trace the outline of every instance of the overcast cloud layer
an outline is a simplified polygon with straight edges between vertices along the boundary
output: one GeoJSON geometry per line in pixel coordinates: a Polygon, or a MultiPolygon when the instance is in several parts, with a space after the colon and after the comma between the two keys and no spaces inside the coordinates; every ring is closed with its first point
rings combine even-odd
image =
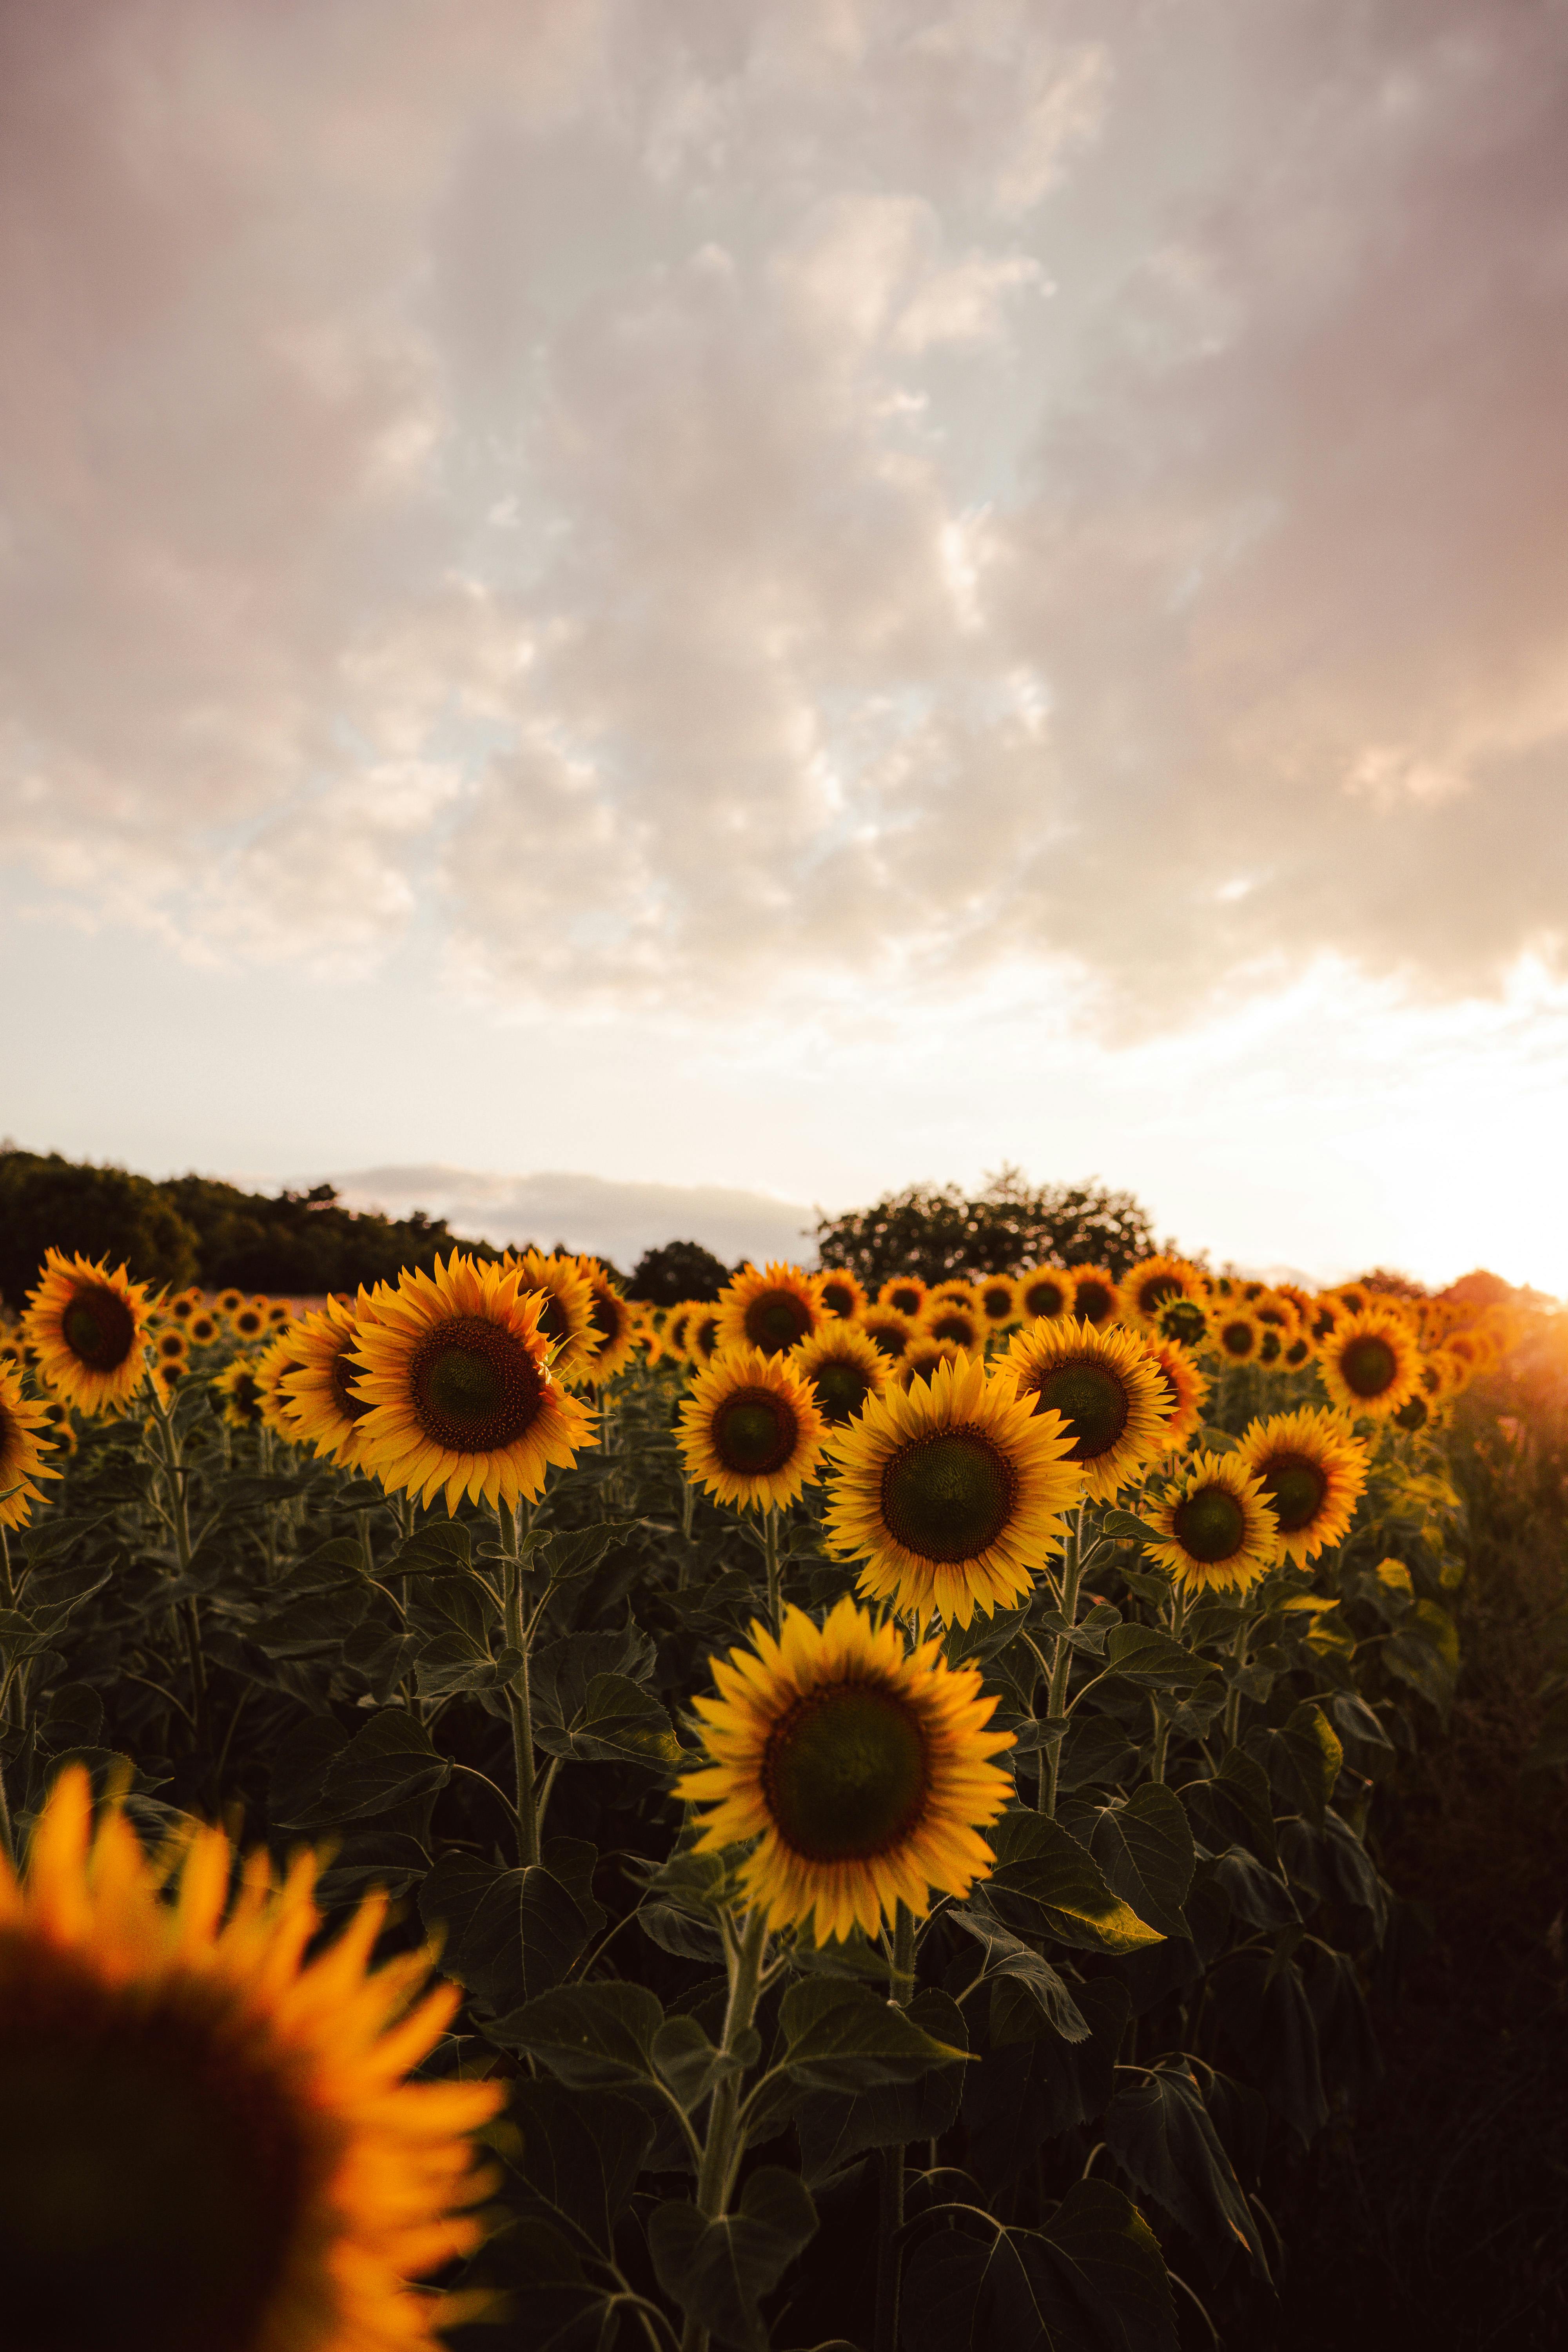
{"type": "Polygon", "coordinates": [[[710,1007],[861,979],[922,989],[1024,955],[1140,1022],[1192,1011],[1218,983],[1277,983],[1322,948],[1443,993],[1486,987],[1524,946],[1555,956],[1568,880],[1568,15],[1552,0],[1152,0],[1125,6],[784,0],[753,6],[409,0],[69,0],[0,17],[0,845],[87,913],[150,924],[184,953],[367,970],[416,931],[444,940],[449,980],[502,1003],[710,1007]]]}

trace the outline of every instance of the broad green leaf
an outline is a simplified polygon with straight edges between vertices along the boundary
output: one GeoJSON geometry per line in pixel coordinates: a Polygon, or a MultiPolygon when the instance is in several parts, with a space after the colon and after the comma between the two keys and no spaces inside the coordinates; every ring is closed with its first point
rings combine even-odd
{"type": "Polygon", "coordinates": [[[1182,1907],[1196,1861],[1192,1832],[1181,1802],[1168,1788],[1145,1782],[1125,1802],[1107,1807],[1097,1815],[1089,1838],[1090,1850],[1112,1891],[1128,1903],[1140,1918],[1166,1937],[1184,1937],[1189,1932],[1182,1907]]]}
{"type": "Polygon", "coordinates": [[[1165,2060],[1148,2074],[1119,2069],[1120,2084],[1100,2126],[1109,2150],[1124,2174],[1173,2217],[1203,2249],[1213,2272],[1221,2273],[1238,2252],[1268,2280],[1268,2263],[1247,2200],[1203,2099],[1197,2081],[1184,2057],[1165,2060]]]}
{"type": "MultiPolygon", "coordinates": [[[[951,2128],[958,2115],[965,2069],[957,2063],[931,2068],[914,2083],[883,2084],[852,2094],[815,2090],[800,2100],[794,2112],[807,2185],[822,2184],[868,2148],[899,2146],[935,2137],[951,2128]]],[[[963,2011],[948,1994],[930,1986],[917,1990],[907,2012],[912,2021],[935,2041],[959,2051],[968,2047],[963,2011]]]]}
{"type": "Polygon", "coordinates": [[[1263,1769],[1286,1809],[1299,1811],[1319,1823],[1332,1795],[1343,1760],[1343,1748],[1320,1706],[1309,1701],[1297,1706],[1282,1727],[1258,1726],[1247,1736],[1246,1749],[1263,1769]]]}
{"type": "Polygon", "coordinates": [[[456,1567],[469,1568],[472,1558],[472,1539],[469,1528],[459,1521],[433,1519],[401,1546],[384,1572],[390,1577],[451,1573],[456,1567]]]}
{"type": "Polygon", "coordinates": [[[1300,1916],[1286,1880],[1267,1868],[1243,1846],[1234,1844],[1204,1866],[1209,1883],[1222,1889],[1235,1916],[1251,1927],[1267,1932],[1293,1925],[1300,1916]]]}
{"type": "Polygon", "coordinates": [[[595,1678],[606,1674],[626,1676],[636,1684],[644,1681],[654,1665],[654,1643],[633,1623],[616,1632],[574,1633],[545,1645],[535,1654],[531,1664],[531,1696],[536,1727],[567,1727],[583,1712],[595,1678]]]}
{"type": "Polygon", "coordinates": [[[591,1928],[569,1888],[548,1868],[504,1869],[473,1856],[450,1851],[443,1855],[419,1891],[419,1908],[426,1927],[447,1929],[442,1966],[494,2011],[505,2013],[561,1982],[588,1943],[591,1928]]]}
{"type": "Polygon", "coordinates": [[[1067,2042],[1080,2042],[1088,2038],[1089,2030],[1064,1979],[1037,1952],[1002,1926],[977,1897],[969,1906],[951,1906],[942,1916],[983,1944],[984,1973],[993,1979],[1021,1989],[1035,2021],[1026,2032],[1016,2030],[1015,2020],[1000,2036],[995,2030],[996,2011],[993,2009],[992,2042],[1027,2038],[1042,2025],[1067,2042]]]}
{"type": "Polygon", "coordinates": [[[621,1674],[601,1673],[592,1677],[581,1708],[566,1727],[544,1724],[536,1727],[537,1744],[548,1752],[581,1760],[632,1762],[664,1770],[679,1763],[681,1752],[662,1704],[651,1693],[621,1674]]]}
{"type": "Polygon", "coordinates": [[[816,2212],[801,2178],[778,2166],[763,2166],[748,2177],[736,2213],[710,2221],[689,2202],[667,2202],[655,2208],[648,2223],[648,2245],[658,2284],[699,2326],[742,2352],[768,2352],[769,2336],[758,2306],[816,2232],[816,2212]]]}
{"type": "Polygon", "coordinates": [[[1138,1623],[1126,1623],[1109,1632],[1105,1650],[1106,1667],[1142,1688],[1194,1690],[1215,1672],[1211,1664],[1160,1631],[1138,1623]]]}
{"type": "Polygon", "coordinates": [[[905,2275],[901,2337],[907,2352],[1176,2352],[1177,2339],[1165,2268],[1156,2242],[1135,2207],[1110,2184],[1092,2179],[1078,2182],[1042,2231],[1000,2228],[989,2239],[960,2229],[921,2237],[905,2275]]]}
{"type": "Polygon", "coordinates": [[[1177,1792],[1187,1811],[1195,1839],[1214,1853],[1240,1842],[1273,1869],[1278,1864],[1278,1853],[1268,1782],[1260,1766],[1238,1748],[1226,1753],[1216,1775],[1184,1784],[1177,1792]]]}
{"type": "Polygon", "coordinates": [[[1128,1952],[1162,1939],[1162,1932],[1141,1919],[1109,1885],[1096,1860],[1058,1824],[1037,1813],[1018,1808],[1003,1815],[989,1833],[998,1865],[985,1885],[986,1906],[1016,1932],[1042,1934],[1070,1946],[1110,1952],[1128,1952]]]}
{"type": "Polygon", "coordinates": [[[607,2085],[653,2074],[651,2045],[664,2017],[656,1995],[643,1987],[619,1980],[557,1988],[531,2000],[489,2030],[501,2045],[528,2052],[570,2084],[607,2085]]]}
{"type": "Polygon", "coordinates": [[[779,2017],[786,2043],[785,2060],[795,2081],[807,2086],[836,2091],[915,2081],[933,2066],[963,2059],[966,2050],[938,2041],[916,2023],[910,2014],[880,1998],[868,1986],[850,1979],[818,1976],[797,1981],[784,1995],[779,2017]]]}
{"type": "Polygon", "coordinates": [[[1143,1542],[1156,1542],[1163,1539],[1155,1525],[1118,1507],[1104,1512],[1100,1524],[1102,1533],[1110,1537],[1143,1542]]]}
{"type": "Polygon", "coordinates": [[[684,2108],[693,2109],[725,2075],[748,2070],[756,2063],[762,2053],[761,2039],[753,2028],[738,2036],[729,2054],[717,2048],[697,2018],[684,2014],[668,2018],[656,2033],[650,2049],[655,2070],[684,2108]]]}
{"type": "Polygon", "coordinates": [[[609,2090],[570,2089],[550,2077],[522,2077],[512,2087],[509,2114],[521,2141],[511,2165],[529,2194],[583,2230],[605,2256],[613,2256],[616,2224],[629,2199],[655,2135],[651,2117],[632,2099],[609,2090]]]}
{"type": "Polygon", "coordinates": [[[1074,2002],[1089,2029],[1089,2040],[1073,2044],[1048,2035],[987,2052],[964,2073],[963,2115],[973,2161],[985,2180],[1002,2186],[1030,2163],[1041,2143],[1096,2119],[1111,2095],[1113,2071],[1129,2015],[1129,1995],[1124,1984],[1106,1975],[1074,1986],[1074,2002]]]}
{"type": "Polygon", "coordinates": [[[433,1794],[451,1779],[453,1765],[435,1749],[425,1727],[401,1707],[386,1707],[376,1711],[330,1768],[317,1816],[323,1822],[344,1822],[391,1810],[433,1794]]]}

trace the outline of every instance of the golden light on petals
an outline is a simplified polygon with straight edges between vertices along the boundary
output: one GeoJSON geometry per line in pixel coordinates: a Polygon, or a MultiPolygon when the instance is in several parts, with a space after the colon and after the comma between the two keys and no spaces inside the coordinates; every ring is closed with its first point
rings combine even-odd
{"type": "Polygon", "coordinates": [[[1074,1314],[1077,1282],[1075,1275],[1068,1269],[1047,1265],[1034,1268],[1017,1277],[1016,1287],[1016,1306],[1018,1318],[1026,1324],[1040,1319],[1056,1320],[1074,1314]]]}
{"type": "Polygon", "coordinates": [[[31,1292],[23,1322],[23,1339],[37,1350],[39,1372],[47,1386],[87,1414],[121,1412],[142,1384],[148,1370],[150,1328],[148,1285],[131,1282],[124,1265],[110,1273],[106,1260],[92,1262],[49,1248],[41,1282],[31,1292]]]}
{"type": "Polygon", "coordinates": [[[905,1356],[918,1331],[918,1323],[900,1310],[888,1304],[879,1304],[867,1310],[860,1326],[882,1355],[895,1363],[905,1356]]]}
{"type": "Polygon", "coordinates": [[[1191,1594],[1212,1589],[1245,1591],[1259,1580],[1279,1556],[1279,1539],[1276,1517],[1261,1481],[1235,1453],[1217,1457],[1200,1451],[1184,1477],[1170,1487],[1153,1516],[1162,1540],[1150,1544],[1151,1556],[1171,1569],[1191,1594]]]}
{"type": "Polygon", "coordinates": [[[1163,1438],[1168,1450],[1182,1447],[1202,1424],[1205,1407],[1210,1389],[1210,1381],[1186,1349],[1173,1340],[1156,1337],[1149,1341],[1149,1349],[1171,1404],[1163,1438]]]}
{"type": "Polygon", "coordinates": [[[1276,1517],[1282,1550],[1298,1565],[1304,1565],[1347,1533],[1368,1475],[1368,1450],[1339,1414],[1304,1407],[1293,1412],[1251,1423],[1237,1450],[1237,1458],[1259,1478],[1276,1517]]]}
{"type": "Polygon", "coordinates": [[[584,1376],[599,1387],[616,1378],[632,1359],[638,1343],[640,1326],[637,1309],[619,1290],[597,1259],[579,1255],[576,1263],[587,1284],[590,1295],[589,1353],[584,1360],[584,1376]]]}
{"type": "Polygon", "coordinates": [[[1195,1298],[1203,1295],[1198,1269],[1184,1259],[1162,1253],[1138,1262],[1124,1275],[1119,1286],[1121,1318],[1145,1330],[1152,1329],[1159,1308],[1169,1299],[1181,1297],[1195,1298]]]}
{"type": "Polygon", "coordinates": [[[791,1360],[803,1379],[811,1386],[826,1425],[838,1426],[856,1417],[870,1395],[880,1392],[891,1376],[890,1363],[856,1322],[831,1320],[794,1351],[791,1360]]]}
{"type": "Polygon", "coordinates": [[[289,1336],[297,1368],[284,1376],[280,1383],[285,1408],[292,1423],[291,1435],[321,1455],[346,1466],[357,1461],[362,1425],[370,1407],[354,1386],[361,1368],[355,1357],[361,1320],[374,1312],[372,1299],[362,1286],[356,1306],[339,1297],[330,1297],[324,1307],[305,1315],[289,1336]]]}
{"type": "Polygon", "coordinates": [[[1068,1458],[1081,1469],[1087,1498],[1108,1501],[1143,1465],[1163,1449],[1169,1415],[1164,1384],[1152,1354],[1140,1333],[1119,1325],[1098,1328],[1081,1321],[1037,1322],[1014,1336],[1005,1362],[1034,1410],[1060,1414],[1071,1442],[1068,1458]]]}
{"type": "Polygon", "coordinates": [[[889,1308],[912,1323],[921,1313],[928,1295],[926,1284],[921,1277],[912,1275],[900,1275],[889,1278],[882,1284],[877,1295],[876,1307],[889,1308]]]}
{"type": "Polygon", "coordinates": [[[1319,1347],[1319,1372],[1331,1402],[1354,1417],[1389,1418],[1399,1411],[1419,1386],[1421,1348],[1405,1318],[1385,1307],[1375,1306],[1345,1315],[1319,1347]]]}
{"type": "Polygon", "coordinates": [[[771,1928],[807,1927],[818,1944],[890,1925],[901,1901],[916,1917],[927,1916],[932,1891],[961,1897],[991,1868],[993,1853],[979,1832],[1004,1810],[1012,1793],[1011,1778],[990,1759],[1012,1745],[1012,1735],[988,1729],[996,1699],[982,1695],[978,1670],[948,1668],[935,1642],[908,1654],[896,1626],[876,1624],[846,1598],[819,1628],[798,1609],[786,1608],[779,1639],[753,1624],[750,1646],[712,1662],[717,1697],[695,1699],[708,1761],[678,1782],[678,1793],[705,1810],[699,1846],[711,1850],[757,1841],[742,1871],[745,1899],[764,1908],[771,1928]]]}
{"type": "Polygon", "coordinates": [[[1115,1279],[1106,1268],[1099,1266],[1081,1266],[1073,1270],[1074,1291],[1071,1313],[1078,1321],[1087,1322],[1098,1328],[1117,1319],[1120,1314],[1120,1297],[1115,1279]]]}
{"type": "Polygon", "coordinates": [[[0,1528],[14,1528],[25,1524],[34,1501],[44,1499],[35,1481],[60,1476],[59,1471],[47,1464],[43,1456],[52,1448],[46,1433],[51,1425],[51,1407],[25,1398],[19,1374],[10,1364],[0,1366],[0,1528]]]}
{"type": "Polygon", "coordinates": [[[834,1267],[826,1270],[817,1278],[817,1292],[820,1305],[828,1317],[848,1321],[858,1320],[869,1302],[864,1287],[853,1272],[846,1268],[834,1267]]]}
{"type": "Polygon", "coordinates": [[[752,1347],[769,1356],[787,1353],[818,1328],[826,1317],[817,1292],[817,1277],[808,1276],[798,1266],[771,1262],[763,1268],[749,1263],[719,1295],[717,1348],[724,1351],[752,1347]]]}
{"type": "Polygon", "coordinates": [[[520,1270],[520,1294],[540,1293],[539,1326],[552,1349],[551,1368],[555,1380],[568,1388],[581,1387],[592,1375],[589,1367],[597,1344],[593,1326],[593,1297],[590,1284],[578,1259],[560,1254],[547,1254],[532,1248],[521,1253],[504,1253],[502,1266],[520,1270]]]}
{"type": "Polygon", "coordinates": [[[721,1503],[741,1508],[765,1509],[787,1506],[816,1475],[826,1426],[813,1389],[793,1357],[771,1356],[757,1349],[722,1349],[694,1381],[679,1416],[678,1439],[688,1473],[721,1503]]]}

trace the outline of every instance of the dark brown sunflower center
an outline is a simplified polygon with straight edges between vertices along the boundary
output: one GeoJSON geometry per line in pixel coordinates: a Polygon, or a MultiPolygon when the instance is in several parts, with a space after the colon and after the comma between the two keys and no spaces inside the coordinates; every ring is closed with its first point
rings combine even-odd
{"type": "Polygon", "coordinates": [[[829,1280],[824,1286],[821,1295],[823,1302],[830,1313],[841,1318],[853,1318],[856,1307],[855,1292],[847,1285],[829,1280]]]}
{"type": "Polygon", "coordinates": [[[1067,1423],[1074,1443],[1067,1458],[1074,1462],[1095,1461],[1112,1449],[1125,1429],[1130,1409],[1130,1396],[1121,1379],[1110,1367],[1088,1361],[1069,1361],[1051,1367],[1043,1375],[1036,1396],[1035,1412],[1056,1409],[1067,1423]]]}
{"type": "Polygon", "coordinates": [[[503,1449],[523,1434],[538,1416],[545,1387],[536,1359],[510,1332],[481,1317],[459,1317],[437,1324],[420,1343],[410,1366],[410,1391],[415,1412],[426,1435],[436,1444],[456,1453],[481,1453],[503,1449]]]}
{"type": "Polygon", "coordinates": [[[626,1315],[624,1304],[616,1294],[596,1290],[592,1293],[591,1307],[591,1323],[599,1337],[601,1347],[613,1345],[618,1341],[624,1328],[626,1315]]]}
{"type": "Polygon", "coordinates": [[[889,1295],[888,1303],[902,1314],[912,1316],[918,1314],[923,1302],[923,1292],[913,1286],[904,1285],[894,1288],[889,1295]]]}
{"type": "Polygon", "coordinates": [[[106,1286],[89,1285],[74,1292],[62,1316],[62,1334],[74,1357],[89,1370],[105,1373],[115,1370],[126,1361],[135,1343],[136,1330],[135,1318],[120,1294],[106,1286]]]}
{"type": "Polygon", "coordinates": [[[889,1457],[883,1468],[880,1491],[883,1520],[895,1539],[918,1557],[936,1562],[955,1563],[977,1559],[1004,1533],[1014,1514],[1018,1483],[1012,1465],[985,1432],[974,1429],[952,1429],[912,1440],[889,1457]]]}
{"type": "Polygon", "coordinates": [[[1285,1453],[1269,1458],[1261,1467],[1262,1483],[1275,1510],[1280,1533],[1293,1534],[1310,1526],[1318,1515],[1328,1490],[1328,1475],[1321,1466],[1304,1455],[1285,1453]]]}
{"type": "Polygon", "coordinates": [[[796,1294],[782,1288],[761,1292],[746,1305],[743,1326],[749,1341],[767,1354],[779,1353],[792,1348],[810,1331],[813,1319],[808,1304],[796,1294]]]}
{"type": "Polygon", "coordinates": [[[1203,1308],[1195,1300],[1183,1297],[1171,1299],[1164,1305],[1158,1318],[1160,1328],[1167,1337],[1187,1346],[1198,1345],[1206,1334],[1207,1318],[1203,1308]]]}
{"type": "Polygon", "coordinates": [[[835,1426],[845,1423],[860,1411],[872,1389],[872,1380],[861,1367],[850,1361],[828,1361],[820,1365],[812,1377],[816,1402],[825,1418],[835,1426]]]}
{"type": "Polygon", "coordinates": [[[564,1341],[571,1334],[570,1320],[559,1297],[552,1290],[546,1288],[542,1294],[542,1302],[539,1316],[539,1328],[551,1341],[564,1341]]]}
{"type": "Polygon", "coordinates": [[[691,1327],[690,1345],[706,1357],[713,1352],[716,1344],[718,1318],[713,1316],[704,1316],[691,1327]]]}
{"type": "Polygon", "coordinates": [[[1345,1348],[1341,1360],[1341,1370],[1346,1383],[1355,1396],[1371,1400],[1382,1395],[1393,1383],[1398,1371],[1395,1351],[1387,1340],[1378,1337],[1369,1336],[1356,1339],[1345,1348]]]}
{"type": "Polygon", "coordinates": [[[265,1318],[258,1310],[247,1308],[239,1311],[234,1318],[235,1328],[241,1336],[248,1338],[258,1336],[265,1327],[265,1318]]]}
{"type": "Polygon", "coordinates": [[[1075,1310],[1079,1318],[1097,1326],[1108,1319],[1114,1303],[1113,1294],[1108,1286],[1098,1281],[1080,1281],[1075,1296],[1075,1310]]]}
{"type": "Polygon", "coordinates": [[[1151,1278],[1139,1286],[1139,1309],[1145,1317],[1152,1317],[1156,1309],[1164,1302],[1181,1293],[1182,1286],[1178,1278],[1166,1273],[1151,1278]]]}
{"type": "Polygon", "coordinates": [[[814,1694],[798,1704],[775,1727],[765,1748],[761,1773],[765,1800],[777,1832],[785,1844],[812,1862],[826,1863],[871,1858],[898,1847],[918,1824],[926,1804],[930,1776],[927,1736],[916,1713],[892,1691],[873,1684],[845,1684],[814,1694]]]}
{"type": "Polygon", "coordinates": [[[1179,1503],[1173,1515],[1173,1533],[1187,1555],[1202,1564],[1218,1564],[1231,1559],[1244,1545],[1247,1523],[1242,1505],[1234,1493],[1226,1487],[1210,1486],[1200,1488],[1179,1503]]]}
{"type": "Polygon", "coordinates": [[[317,2167],[291,2099],[218,2020],[194,2009],[121,2000],[52,1960],[47,1981],[21,1948],[0,1958],[0,2275],[5,2281],[4,2343],[33,2352],[247,2352],[259,2341],[282,2280],[317,2167]]]}
{"type": "Polygon", "coordinates": [[[752,1386],[735,1391],[722,1401],[713,1414],[710,1433],[714,1451],[725,1469],[734,1475],[766,1476],[777,1472],[789,1460],[797,1442],[798,1422],[788,1399],[765,1387],[752,1386]]]}
{"type": "Polygon", "coordinates": [[[372,1409],[368,1402],[356,1393],[353,1385],[362,1369],[351,1352],[358,1342],[351,1337],[332,1359],[331,1383],[334,1400],[342,1414],[352,1422],[357,1422],[372,1409]]]}
{"type": "Polygon", "coordinates": [[[1033,1317],[1054,1319],[1061,1314],[1066,1297],[1065,1286],[1047,1276],[1031,1283],[1024,1293],[1023,1301],[1026,1313],[1033,1317]]]}
{"type": "Polygon", "coordinates": [[[1010,1286],[1000,1283],[985,1286],[981,1295],[983,1308],[987,1317],[994,1320],[1005,1319],[1012,1308],[1012,1294],[1010,1286]]]}
{"type": "Polygon", "coordinates": [[[259,1417],[260,1391],[255,1380],[248,1371],[244,1371],[236,1380],[230,1391],[231,1402],[245,1419],[254,1420],[259,1417]]]}
{"type": "Polygon", "coordinates": [[[1258,1346],[1259,1360],[1266,1364],[1271,1364],[1278,1360],[1283,1349],[1283,1334],[1278,1328],[1266,1325],[1261,1332],[1258,1346]]]}
{"type": "Polygon", "coordinates": [[[186,1341],[183,1332],[175,1329],[161,1333],[157,1342],[158,1353],[161,1359],[177,1360],[183,1358],[186,1350],[186,1341]]]}
{"type": "Polygon", "coordinates": [[[974,1328],[973,1317],[964,1309],[953,1307],[942,1310],[930,1326],[932,1338],[951,1341],[966,1348],[974,1339],[974,1328]]]}
{"type": "Polygon", "coordinates": [[[1393,1415],[1395,1424],[1408,1432],[1416,1432],[1425,1426],[1429,1417],[1429,1406],[1426,1396],[1416,1391],[1393,1415]]]}
{"type": "Polygon", "coordinates": [[[868,1328],[869,1335],[880,1353],[895,1360],[901,1357],[907,1352],[909,1335],[900,1327],[890,1323],[880,1323],[868,1328]]]}
{"type": "Polygon", "coordinates": [[[1248,1319],[1237,1318],[1226,1322],[1221,1328],[1219,1336],[1222,1348],[1226,1353],[1237,1358],[1247,1358],[1254,1352],[1257,1343],[1257,1328],[1248,1319]]]}

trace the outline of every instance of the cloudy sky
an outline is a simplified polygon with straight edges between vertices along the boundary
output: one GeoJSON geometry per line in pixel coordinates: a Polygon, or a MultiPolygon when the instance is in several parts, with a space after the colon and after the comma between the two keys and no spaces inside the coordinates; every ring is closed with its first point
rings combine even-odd
{"type": "Polygon", "coordinates": [[[547,1202],[570,1241],[686,1212],[723,1246],[775,1246],[812,1207],[998,1167],[1131,1185],[1184,1244],[1332,1275],[1377,1258],[1444,1277],[1478,1261],[1568,1291],[1560,1174],[1568,1123],[1568,9],[1531,0],[62,0],[0,9],[0,965],[8,986],[0,1122],[27,1146],[273,1181],[347,1171],[383,1193],[547,1202]]]}

